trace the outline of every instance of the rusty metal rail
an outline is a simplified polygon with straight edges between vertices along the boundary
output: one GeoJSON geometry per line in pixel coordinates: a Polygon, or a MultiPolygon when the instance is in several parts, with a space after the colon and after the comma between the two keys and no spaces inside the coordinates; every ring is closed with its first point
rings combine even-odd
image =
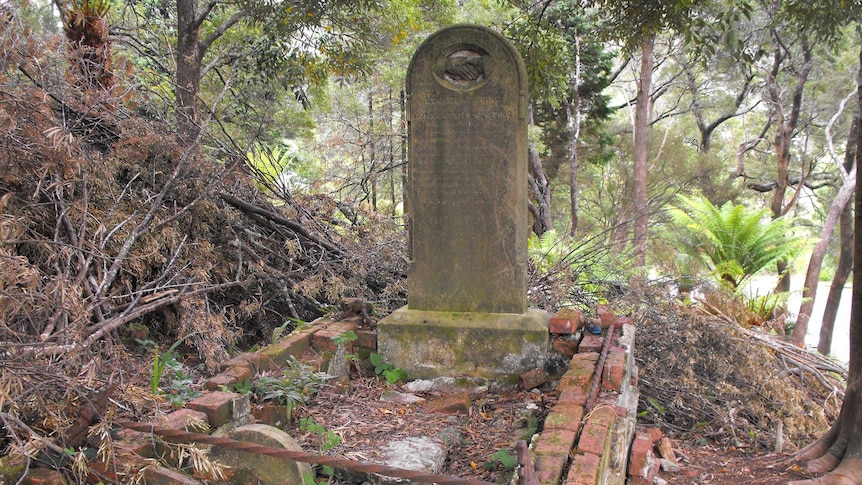
{"type": "Polygon", "coordinates": [[[193,442],[212,445],[227,449],[294,460],[300,462],[311,463],[367,473],[379,474],[387,476],[406,479],[423,483],[435,483],[439,485],[496,485],[490,482],[428,473],[336,457],[289,450],[282,448],[272,447],[226,438],[215,437],[207,434],[189,432],[162,427],[155,425],[121,420],[112,423],[128,429],[156,435],[168,441],[183,443],[189,443],[193,442]]]}

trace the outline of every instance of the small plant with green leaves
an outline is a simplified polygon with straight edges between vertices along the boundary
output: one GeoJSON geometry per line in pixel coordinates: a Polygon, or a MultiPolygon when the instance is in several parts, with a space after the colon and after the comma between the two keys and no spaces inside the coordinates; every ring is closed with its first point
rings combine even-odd
{"type": "Polygon", "coordinates": [[[385,362],[380,355],[376,353],[371,353],[368,360],[374,365],[376,374],[385,378],[386,381],[391,384],[395,384],[399,382],[406,381],[407,375],[403,369],[397,368],[388,363],[385,362]]]}
{"type": "Polygon", "coordinates": [[[338,434],[322,425],[323,424],[316,423],[313,418],[300,418],[300,430],[310,433],[319,437],[321,441],[320,448],[320,452],[326,452],[338,447],[341,443],[341,438],[338,434]]]}
{"type": "Polygon", "coordinates": [[[292,356],[288,362],[288,367],[283,373],[282,377],[262,377],[254,384],[253,393],[259,402],[270,401],[286,406],[288,418],[292,416],[293,411],[297,406],[308,402],[327,382],[329,377],[326,373],[313,371],[310,366],[304,364],[292,356]]]}
{"type": "Polygon", "coordinates": [[[282,337],[288,333],[288,330],[294,330],[299,329],[307,325],[307,322],[299,319],[293,318],[288,318],[281,326],[277,327],[273,330],[271,342],[274,343],[278,342],[282,337]]]}
{"type": "Polygon", "coordinates": [[[493,470],[500,466],[509,471],[514,470],[518,463],[516,458],[506,449],[500,449],[488,456],[483,465],[484,470],[493,470]]]}

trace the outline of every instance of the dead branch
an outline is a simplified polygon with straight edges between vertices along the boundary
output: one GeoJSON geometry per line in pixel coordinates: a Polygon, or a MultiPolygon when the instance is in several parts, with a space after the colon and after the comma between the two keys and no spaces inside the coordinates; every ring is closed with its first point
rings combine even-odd
{"type": "Polygon", "coordinates": [[[224,201],[238,209],[250,215],[261,216],[267,220],[287,228],[309,241],[318,245],[338,255],[342,254],[341,250],[333,245],[313,235],[303,226],[278,215],[270,211],[258,207],[225,193],[220,193],[219,195],[224,201]]]}

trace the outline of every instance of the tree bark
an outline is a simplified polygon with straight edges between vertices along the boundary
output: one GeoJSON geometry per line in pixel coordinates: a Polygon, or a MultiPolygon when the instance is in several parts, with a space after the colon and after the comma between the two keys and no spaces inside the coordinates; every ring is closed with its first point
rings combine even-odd
{"type": "Polygon", "coordinates": [[[177,0],[177,42],[176,65],[176,117],[179,142],[185,146],[192,146],[196,141],[200,131],[199,122],[198,97],[202,57],[200,39],[200,22],[198,18],[197,0],[177,0]]]}
{"type": "Polygon", "coordinates": [[[634,254],[636,264],[642,267],[646,265],[646,254],[648,230],[647,191],[647,146],[648,124],[650,113],[650,95],[654,57],[654,36],[648,36],[642,44],[642,54],[634,124],[633,169],[633,203],[635,215],[634,228],[634,254]]]}
{"type": "MultiPolygon", "coordinates": [[[[784,200],[789,184],[789,169],[793,136],[798,125],[802,104],[804,88],[811,70],[812,62],[811,50],[804,32],[800,34],[800,45],[803,57],[803,63],[796,71],[796,80],[793,91],[789,113],[785,113],[781,97],[782,90],[778,84],[778,77],[783,63],[789,54],[785,51],[781,42],[776,42],[776,48],[774,54],[773,68],[767,76],[767,86],[776,128],[774,143],[774,149],[776,157],[776,182],[770,205],[773,219],[780,217],[788,211],[794,204],[800,190],[798,190],[792,201],[785,205],[784,200]]],[[[782,261],[777,264],[777,271],[780,278],[776,290],[780,292],[790,291],[790,281],[787,262],[782,261]]],[[[773,36],[778,40],[779,35],[777,31],[773,31],[773,36]]]]}
{"type": "MultiPolygon", "coordinates": [[[[848,204],[841,213],[839,220],[839,256],[837,265],[825,306],[823,319],[822,319],[818,344],[818,352],[827,356],[831,351],[831,346],[833,338],[834,325],[844,288],[853,266],[853,227],[852,220],[853,214],[852,207],[848,204]]],[[[854,141],[858,138],[859,122],[859,112],[854,116],[849,133],[845,155],[844,169],[848,171],[853,168],[856,151],[854,141]]]]}
{"type": "Polygon", "coordinates": [[[579,170],[578,145],[581,121],[580,114],[580,95],[579,91],[581,66],[580,53],[580,39],[576,34],[575,39],[575,48],[574,71],[570,67],[569,74],[571,101],[566,103],[567,123],[569,134],[568,152],[570,169],[570,236],[575,237],[579,221],[579,193],[578,176],[579,170]]]}
{"type": "Polygon", "coordinates": [[[841,215],[855,191],[855,173],[851,172],[850,176],[841,187],[831,205],[825,222],[810,258],[806,274],[802,296],[802,301],[795,326],[790,340],[796,345],[802,347],[805,339],[811,314],[814,306],[822,263],[831,240],[835,228],[841,215]]]}
{"type": "MultiPolygon", "coordinates": [[[[819,439],[801,451],[795,458],[809,471],[813,473],[829,472],[824,476],[816,479],[794,482],[789,485],[862,485],[862,265],[856,264],[853,271],[853,282],[850,330],[850,357],[848,369],[848,387],[839,417],[830,429],[819,439]]],[[[855,229],[862,227],[862,190],[857,190],[855,197],[855,229]]],[[[854,261],[862,261],[862,237],[856,236],[854,242],[854,261]]],[[[862,130],[857,130],[856,166],[859,167],[862,157],[862,130]]],[[[857,100],[862,113],[862,86],[857,78],[857,100]]],[[[862,171],[856,169],[856,185],[862,184],[862,171]]],[[[860,49],[859,62],[862,67],[862,49],[860,49]]]]}
{"type": "MultiPolygon", "coordinates": [[[[530,143],[528,147],[528,180],[530,191],[533,197],[528,206],[533,218],[533,231],[536,235],[540,236],[553,228],[551,213],[551,190],[548,178],[545,172],[538,152],[535,148],[534,144],[530,143]]],[[[534,110],[531,104],[528,109],[528,123],[535,126],[534,110]]]]}

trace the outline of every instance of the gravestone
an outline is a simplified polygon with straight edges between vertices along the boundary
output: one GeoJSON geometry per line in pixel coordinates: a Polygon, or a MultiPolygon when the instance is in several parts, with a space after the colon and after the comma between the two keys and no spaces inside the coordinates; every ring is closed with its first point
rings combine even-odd
{"type": "Polygon", "coordinates": [[[378,351],[389,363],[405,370],[411,378],[450,375],[497,377],[533,368],[543,360],[547,342],[546,314],[528,309],[526,281],[528,224],[527,215],[527,91],[525,65],[514,47],[502,35],[482,26],[456,25],[437,32],[424,42],[413,56],[407,73],[408,125],[410,264],[408,272],[408,304],[380,322],[378,329],[378,351]]]}

